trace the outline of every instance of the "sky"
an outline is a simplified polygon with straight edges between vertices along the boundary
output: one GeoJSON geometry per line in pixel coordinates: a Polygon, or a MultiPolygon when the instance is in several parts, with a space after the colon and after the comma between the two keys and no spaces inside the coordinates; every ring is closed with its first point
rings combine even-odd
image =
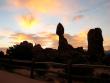
{"type": "Polygon", "coordinates": [[[49,47],[56,48],[58,47],[58,37],[56,34],[56,29],[57,25],[59,22],[62,23],[65,29],[65,38],[67,38],[68,42],[74,47],[78,47],[82,46],[85,48],[87,48],[87,31],[88,33],[89,29],[99,27],[102,29],[102,32],[104,40],[104,49],[106,50],[110,50],[110,34],[109,30],[110,22],[109,16],[110,18],[110,9],[109,11],[110,5],[110,0],[0,0],[0,48],[6,48],[13,45],[18,44],[23,41],[26,40],[34,44],[41,44],[43,48],[49,47]]]}

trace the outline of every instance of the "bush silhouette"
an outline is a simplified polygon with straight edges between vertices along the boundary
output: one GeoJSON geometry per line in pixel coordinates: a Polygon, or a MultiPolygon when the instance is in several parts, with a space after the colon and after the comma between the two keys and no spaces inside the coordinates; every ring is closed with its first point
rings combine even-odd
{"type": "Polygon", "coordinates": [[[32,60],[32,52],[33,44],[26,41],[21,42],[19,45],[13,45],[15,46],[11,47],[8,48],[6,54],[7,52],[7,55],[11,57],[16,59],[27,60],[32,60]]]}

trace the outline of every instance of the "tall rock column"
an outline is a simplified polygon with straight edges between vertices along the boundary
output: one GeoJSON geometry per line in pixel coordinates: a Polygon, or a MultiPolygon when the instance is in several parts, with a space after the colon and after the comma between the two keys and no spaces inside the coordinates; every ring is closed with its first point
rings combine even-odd
{"type": "Polygon", "coordinates": [[[96,28],[94,29],[90,29],[87,35],[88,40],[87,38],[88,42],[88,54],[90,57],[90,62],[94,63],[95,62],[101,62],[104,56],[103,40],[102,31],[100,28],[96,28]]]}

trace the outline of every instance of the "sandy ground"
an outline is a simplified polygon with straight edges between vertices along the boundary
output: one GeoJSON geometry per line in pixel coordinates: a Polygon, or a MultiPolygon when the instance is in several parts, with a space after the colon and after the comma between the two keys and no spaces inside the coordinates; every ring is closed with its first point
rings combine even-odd
{"type": "Polygon", "coordinates": [[[0,83],[45,83],[47,82],[36,80],[31,79],[21,76],[11,73],[4,71],[0,71],[0,83]]]}

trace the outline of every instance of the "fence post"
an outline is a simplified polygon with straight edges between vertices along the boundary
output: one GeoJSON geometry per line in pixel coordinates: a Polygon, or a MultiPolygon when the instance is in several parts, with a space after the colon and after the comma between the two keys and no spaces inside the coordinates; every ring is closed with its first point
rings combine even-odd
{"type": "Polygon", "coordinates": [[[72,83],[72,75],[71,74],[72,62],[73,61],[69,60],[67,66],[67,83],[72,83]]]}
{"type": "Polygon", "coordinates": [[[14,65],[13,64],[13,59],[14,59],[11,54],[8,58],[8,71],[13,72],[14,65]]]}
{"type": "Polygon", "coordinates": [[[31,66],[30,77],[30,78],[34,79],[34,67],[35,61],[36,60],[32,59],[31,66]]]}

